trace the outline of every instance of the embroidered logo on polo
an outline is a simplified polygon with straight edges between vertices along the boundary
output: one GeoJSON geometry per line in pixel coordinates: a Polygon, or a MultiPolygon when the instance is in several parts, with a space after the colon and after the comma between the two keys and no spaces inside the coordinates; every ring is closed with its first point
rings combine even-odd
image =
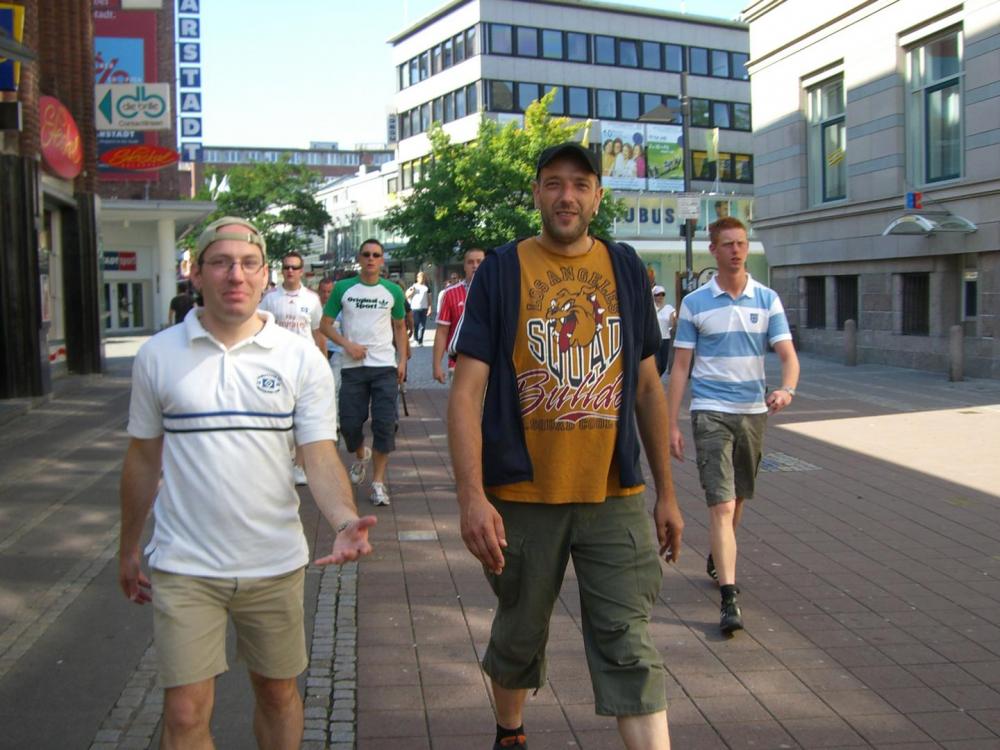
{"type": "Polygon", "coordinates": [[[519,374],[518,383],[522,413],[526,417],[535,413],[546,414],[557,425],[569,426],[590,418],[600,421],[593,426],[608,426],[616,420],[621,400],[622,372],[612,378],[606,377],[611,366],[621,356],[622,336],[617,297],[610,279],[582,268],[563,267],[560,275],[550,271],[546,278],[536,280],[529,293],[528,311],[538,315],[528,319],[525,333],[529,352],[540,366],[519,374]]]}
{"type": "Polygon", "coordinates": [[[257,377],[256,382],[257,389],[265,393],[278,393],[281,389],[282,382],[280,376],[273,374],[262,374],[257,377]]]}

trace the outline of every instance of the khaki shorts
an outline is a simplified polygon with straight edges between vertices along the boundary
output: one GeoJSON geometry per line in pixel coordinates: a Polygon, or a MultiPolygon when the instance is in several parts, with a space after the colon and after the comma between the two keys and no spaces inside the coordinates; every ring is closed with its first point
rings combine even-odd
{"type": "Polygon", "coordinates": [[[700,480],[709,506],[731,501],[736,498],[749,499],[754,496],[755,482],[762,456],[763,438],[768,414],[740,414],[706,411],[693,411],[691,416],[700,480]]]}
{"type": "Polygon", "coordinates": [[[558,597],[568,561],[572,558],[580,593],[583,640],[595,698],[596,714],[613,716],[653,714],[666,708],[665,668],[648,629],[652,608],[660,589],[662,574],[643,494],[626,497],[608,497],[605,502],[551,505],[490,499],[503,519],[508,546],[504,551],[505,566],[500,576],[485,572],[498,601],[489,644],[482,663],[485,672],[502,687],[509,689],[535,689],[546,683],[546,648],[552,611],[558,597]]]}
{"type": "Polygon", "coordinates": [[[160,686],[171,687],[202,682],[228,670],[225,643],[228,616],[232,616],[237,636],[237,654],[253,673],[272,679],[286,679],[298,676],[307,666],[304,626],[304,567],[286,574],[264,578],[208,578],[175,574],[157,570],[152,571],[154,618],[154,638],[159,666],[160,686]]]}

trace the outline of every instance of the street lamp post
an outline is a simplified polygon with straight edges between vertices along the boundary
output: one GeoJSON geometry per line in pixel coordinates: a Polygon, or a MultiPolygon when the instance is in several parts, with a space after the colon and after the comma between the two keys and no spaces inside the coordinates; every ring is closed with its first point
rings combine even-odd
{"type": "MultiPolygon", "coordinates": [[[[690,194],[693,169],[693,161],[690,140],[690,100],[687,93],[687,72],[680,72],[680,109],[682,132],[681,138],[683,143],[683,190],[685,195],[690,194]]],[[[685,241],[685,274],[682,286],[683,294],[692,291],[695,285],[693,269],[693,237],[697,223],[697,219],[684,218],[683,233],[685,241]]],[[[675,122],[678,112],[675,108],[661,105],[640,116],[639,121],[666,123],[675,122]]]]}

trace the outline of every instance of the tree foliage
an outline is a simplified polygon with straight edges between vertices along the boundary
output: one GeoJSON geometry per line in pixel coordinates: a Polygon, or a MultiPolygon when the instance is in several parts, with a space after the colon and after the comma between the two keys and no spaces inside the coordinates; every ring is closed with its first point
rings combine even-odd
{"type": "MultiPolygon", "coordinates": [[[[545,147],[577,139],[581,131],[590,124],[572,124],[567,118],[550,116],[548,108],[556,94],[554,90],[529,106],[524,116],[524,125],[509,123],[502,127],[495,121],[482,117],[476,141],[456,145],[439,124],[435,122],[428,134],[432,148],[431,157],[413,191],[401,204],[390,209],[380,223],[384,229],[409,238],[405,246],[394,251],[394,256],[445,263],[455,260],[462,246],[494,247],[516,238],[537,234],[541,225],[539,214],[534,207],[531,185],[538,156],[545,147]]],[[[594,234],[608,236],[613,220],[624,215],[624,206],[606,190],[601,209],[590,226],[594,234]]]]}
{"type": "Polygon", "coordinates": [[[276,162],[258,162],[247,165],[239,165],[225,171],[210,170],[207,177],[227,186],[214,192],[206,185],[199,192],[198,199],[215,201],[218,209],[188,236],[189,243],[194,243],[203,226],[222,216],[235,216],[249,220],[260,230],[266,241],[268,259],[278,260],[291,251],[304,251],[310,244],[312,236],[323,234],[324,227],[332,221],[324,206],[315,199],[315,193],[325,178],[302,165],[291,165],[289,155],[285,154],[276,162]]]}

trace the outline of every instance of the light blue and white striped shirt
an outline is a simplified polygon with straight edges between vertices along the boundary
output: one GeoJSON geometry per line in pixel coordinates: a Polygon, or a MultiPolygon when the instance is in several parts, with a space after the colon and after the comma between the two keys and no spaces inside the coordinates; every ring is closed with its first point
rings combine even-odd
{"type": "Polygon", "coordinates": [[[764,357],[768,344],[792,339],[785,313],[779,297],[773,290],[754,281],[748,274],[747,283],[742,293],[735,299],[721,289],[714,277],[708,284],[685,296],[682,301],[674,343],[677,349],[695,349],[695,363],[692,373],[692,397],[690,409],[749,414],[766,412],[764,357]]]}

